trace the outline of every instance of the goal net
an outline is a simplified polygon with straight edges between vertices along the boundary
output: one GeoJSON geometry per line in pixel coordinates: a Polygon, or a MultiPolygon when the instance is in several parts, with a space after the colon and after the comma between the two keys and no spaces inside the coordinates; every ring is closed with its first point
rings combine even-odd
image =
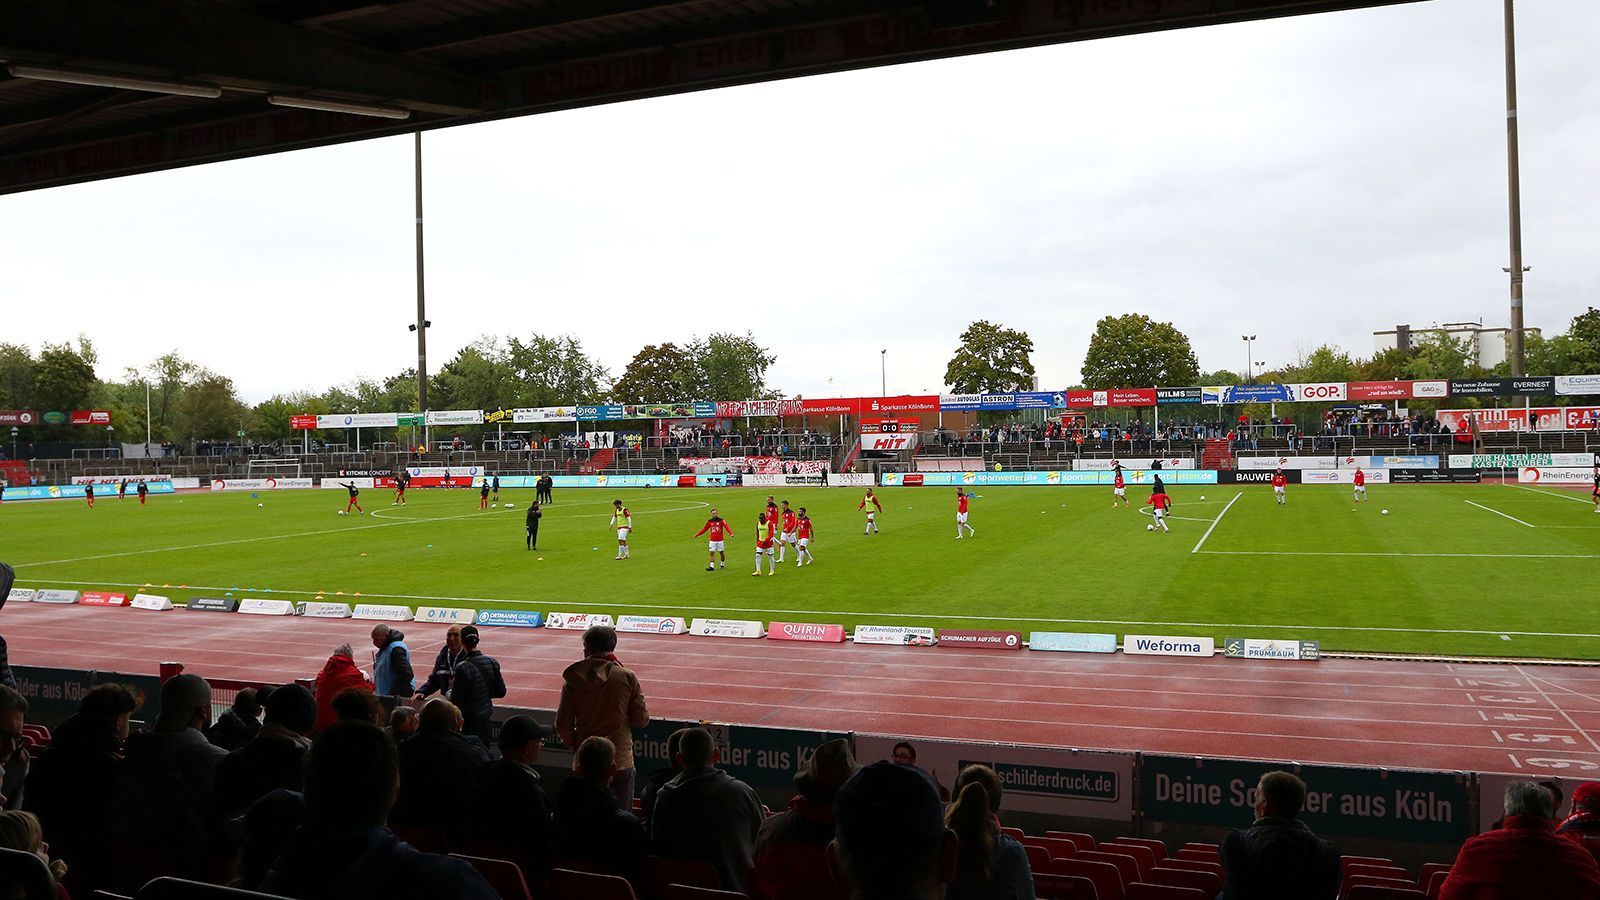
{"type": "Polygon", "coordinates": [[[251,459],[247,461],[247,474],[251,477],[301,477],[301,462],[295,458],[282,458],[278,459],[251,459]]]}

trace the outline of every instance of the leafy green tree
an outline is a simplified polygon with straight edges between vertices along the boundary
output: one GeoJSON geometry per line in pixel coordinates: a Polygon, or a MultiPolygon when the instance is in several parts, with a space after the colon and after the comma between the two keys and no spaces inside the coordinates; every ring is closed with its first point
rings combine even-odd
{"type": "Polygon", "coordinates": [[[1199,373],[1198,362],[1188,338],[1170,323],[1156,322],[1141,313],[1099,319],[1093,334],[1081,372],[1084,383],[1093,389],[1160,386],[1183,386],[1196,384],[1199,373]]]}
{"type": "Polygon", "coordinates": [[[183,441],[191,444],[197,440],[234,440],[237,431],[246,430],[248,407],[239,399],[231,379],[197,367],[189,378],[174,411],[175,426],[183,441]]]}
{"type": "Polygon", "coordinates": [[[15,409],[31,409],[34,400],[37,363],[28,347],[15,344],[0,343],[0,408],[15,409]]]}
{"type": "Polygon", "coordinates": [[[1354,361],[1350,381],[1384,381],[1397,380],[1407,377],[1405,373],[1410,369],[1416,351],[1393,348],[1375,353],[1372,357],[1354,361]]]}
{"type": "Polygon", "coordinates": [[[959,337],[960,346],[948,364],[944,378],[953,393],[1011,392],[1031,389],[1036,371],[1030,357],[1034,348],[1031,338],[1024,332],[997,325],[983,319],[970,324],[959,337]]]}
{"type": "Polygon", "coordinates": [[[66,411],[85,407],[93,392],[97,381],[93,366],[94,354],[86,339],[81,339],[78,348],[67,344],[43,344],[35,369],[34,398],[41,411],[66,411]]]}
{"type": "Polygon", "coordinates": [[[514,372],[504,361],[504,352],[495,339],[484,337],[465,347],[439,370],[430,383],[430,407],[437,409],[490,409],[518,393],[514,372]]]}
{"type": "Polygon", "coordinates": [[[1212,372],[1199,375],[1197,381],[1200,386],[1229,386],[1241,383],[1241,376],[1231,370],[1217,370],[1212,372]]]}
{"type": "Polygon", "coordinates": [[[777,357],[757,342],[751,334],[714,333],[703,340],[696,338],[689,343],[685,352],[695,361],[701,380],[689,386],[689,395],[678,399],[726,400],[767,399],[776,395],[766,382],[766,374],[777,357]]]}
{"type": "Polygon", "coordinates": [[[1572,320],[1565,336],[1566,342],[1565,351],[1568,358],[1564,361],[1568,369],[1548,374],[1588,374],[1600,372],[1600,310],[1591,307],[1572,320]]]}
{"type": "Polygon", "coordinates": [[[1486,373],[1478,364],[1470,342],[1464,338],[1458,338],[1443,332],[1433,332],[1413,346],[1413,354],[1403,370],[1404,377],[1411,379],[1455,379],[1480,377],[1486,373]]]}
{"type": "Polygon", "coordinates": [[[1320,382],[1344,382],[1352,380],[1355,369],[1355,363],[1347,352],[1328,345],[1322,345],[1308,353],[1304,353],[1281,373],[1283,380],[1290,382],[1315,383],[1320,382]]]}
{"type": "Polygon", "coordinates": [[[635,355],[611,389],[612,398],[620,402],[668,402],[698,398],[697,388],[704,380],[698,368],[698,363],[673,342],[645,346],[635,355]]]}
{"type": "Polygon", "coordinates": [[[531,407],[566,406],[600,399],[603,393],[602,387],[611,380],[608,370],[585,352],[579,340],[571,335],[549,336],[534,333],[526,340],[515,337],[509,339],[505,356],[518,390],[502,405],[531,407]]]}

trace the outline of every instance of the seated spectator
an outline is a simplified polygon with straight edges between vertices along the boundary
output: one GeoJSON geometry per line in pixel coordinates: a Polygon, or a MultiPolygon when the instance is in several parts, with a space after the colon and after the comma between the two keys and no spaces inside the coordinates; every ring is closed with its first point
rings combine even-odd
{"type": "Polygon", "coordinates": [[[390,714],[388,730],[398,745],[416,733],[420,725],[420,719],[416,709],[406,706],[397,706],[390,714]]]}
{"type": "Polygon", "coordinates": [[[256,891],[271,868],[287,849],[294,834],[305,822],[303,795],[297,791],[275,789],[257,800],[242,816],[225,823],[229,836],[238,846],[231,886],[256,891]]]}
{"type": "Polygon", "coordinates": [[[140,704],[132,689],[120,684],[104,684],[91,689],[80,703],[79,710],[54,731],[50,746],[35,760],[27,782],[26,805],[50,834],[55,852],[74,870],[73,883],[83,893],[110,886],[111,849],[104,838],[110,826],[111,801],[122,762],[120,751],[128,733],[131,714],[140,704]]]}
{"type": "Polygon", "coordinates": [[[490,766],[470,805],[473,840],[479,847],[500,847],[508,851],[531,881],[549,868],[551,832],[549,806],[536,765],[542,739],[553,734],[553,730],[524,714],[507,719],[501,726],[498,743],[502,758],[490,766]]]}
{"type": "Polygon", "coordinates": [[[291,683],[272,691],[266,702],[264,724],[252,740],[222,761],[217,772],[216,806],[224,821],[240,815],[264,795],[275,789],[284,789],[297,792],[303,789],[303,762],[317,714],[316,703],[310,692],[301,685],[291,683]]]}
{"type": "Polygon", "coordinates": [[[25,746],[23,727],[28,705],[26,699],[11,687],[0,684],[0,809],[13,810],[21,808],[26,780],[31,760],[25,746]]]}
{"type": "Polygon", "coordinates": [[[371,691],[371,686],[364,673],[354,663],[350,644],[341,644],[335,650],[315,679],[315,694],[318,710],[315,731],[320,731],[338,720],[332,704],[335,697],[346,690],[353,689],[371,691]]]}
{"type": "Polygon", "coordinates": [[[48,845],[43,841],[43,832],[39,819],[31,813],[20,811],[0,811],[0,848],[34,854],[46,865],[55,884],[59,900],[70,900],[70,896],[59,882],[65,875],[68,867],[63,861],[51,858],[48,845]]]}
{"type": "Polygon", "coordinates": [[[152,732],[130,735],[114,792],[110,839],[124,850],[134,849],[136,864],[120,865],[116,876],[123,890],[136,889],[151,877],[162,874],[204,879],[211,859],[215,776],[227,752],[206,740],[203,731],[210,722],[211,689],[197,674],[180,674],[166,681],[161,687],[160,710],[152,732]]]}
{"type": "Polygon", "coordinates": [[[261,891],[304,900],[497,900],[497,894],[467,862],[445,856],[422,853],[397,839],[384,825],[401,785],[399,758],[394,744],[381,728],[368,722],[348,721],[333,725],[317,736],[307,757],[305,776],[305,826],[294,833],[281,859],[261,884],[261,891]]]}
{"type": "MultiPolygon", "coordinates": [[[[1572,797],[1572,813],[1561,824],[1557,830],[1558,834],[1586,849],[1600,862],[1600,782],[1585,782],[1576,788],[1572,797]]],[[[30,782],[30,795],[32,790],[30,782]]]]}
{"type": "Polygon", "coordinates": [[[1555,833],[1553,798],[1547,789],[1533,782],[1511,782],[1504,791],[1504,826],[1469,839],[1462,847],[1440,893],[1440,900],[1475,900],[1488,897],[1497,900],[1544,900],[1580,898],[1600,898],[1600,867],[1590,852],[1555,833]]]}
{"type": "Polygon", "coordinates": [[[896,900],[941,900],[958,867],[959,839],[945,825],[937,790],[928,774],[920,769],[884,761],[859,769],[839,790],[834,803],[836,835],[828,850],[829,867],[838,883],[847,887],[853,899],[892,898],[896,900]]]}
{"type": "Polygon", "coordinates": [[[453,843],[461,843],[468,837],[470,798],[490,760],[489,750],[461,734],[462,716],[454,705],[440,697],[427,702],[421,709],[419,732],[399,747],[401,791],[394,805],[393,822],[398,825],[436,829],[445,833],[453,843]]]}
{"type": "Polygon", "coordinates": [[[947,889],[946,900],[1034,900],[1035,894],[1033,878],[1024,847],[1014,839],[1002,833],[998,816],[1003,788],[999,776],[987,765],[968,765],[959,773],[954,785],[955,800],[946,810],[945,821],[959,839],[960,853],[956,877],[947,889]]]}
{"type": "Polygon", "coordinates": [[[1311,900],[1334,900],[1341,885],[1340,854],[1331,843],[1316,837],[1298,817],[1306,801],[1306,784],[1288,772],[1275,771],[1262,774],[1257,787],[1256,818],[1250,830],[1231,830],[1220,845],[1219,858],[1224,870],[1224,900],[1251,900],[1289,896],[1311,900]]]}
{"type": "Polygon", "coordinates": [[[608,739],[590,736],[579,746],[574,757],[573,774],[562,783],[557,797],[552,826],[555,837],[555,859],[557,864],[569,860],[623,876],[637,884],[641,880],[643,861],[650,851],[646,829],[633,814],[620,810],[610,787],[616,768],[616,749],[608,739]]]}
{"type": "Polygon", "coordinates": [[[256,688],[247,687],[238,691],[232,704],[207,731],[206,736],[213,744],[229,751],[238,749],[254,737],[261,727],[260,716],[263,708],[256,688]]]}
{"type": "Polygon", "coordinates": [[[683,771],[678,762],[682,738],[687,729],[679,729],[669,735],[666,747],[668,760],[666,765],[652,771],[645,781],[641,793],[641,820],[647,823],[651,821],[656,797],[661,787],[683,771]]]}
{"type": "Polygon", "coordinates": [[[368,721],[381,726],[387,725],[387,716],[381,702],[373,692],[365,690],[348,689],[336,696],[332,704],[337,721],[354,720],[368,721]]]}
{"type": "Polygon", "coordinates": [[[758,832],[754,853],[754,878],[760,894],[768,900],[846,900],[848,893],[833,880],[826,864],[826,848],[836,835],[833,802],[839,789],[857,768],[847,741],[836,739],[820,745],[794,780],[797,795],[791,799],[789,808],[766,819],[758,832]]]}
{"type": "Polygon", "coordinates": [[[404,643],[405,634],[385,623],[378,623],[372,628],[371,641],[377,649],[374,658],[374,690],[378,695],[389,696],[410,697],[413,692],[414,674],[408,646],[404,643]]]}
{"type": "Polygon", "coordinates": [[[650,827],[656,853],[666,857],[707,860],[716,869],[725,890],[743,891],[746,876],[753,867],[755,838],[763,822],[762,804],[750,787],[714,765],[719,760],[710,733],[702,728],[686,729],[680,745],[679,762],[684,771],[663,786],[658,793],[650,827]]]}

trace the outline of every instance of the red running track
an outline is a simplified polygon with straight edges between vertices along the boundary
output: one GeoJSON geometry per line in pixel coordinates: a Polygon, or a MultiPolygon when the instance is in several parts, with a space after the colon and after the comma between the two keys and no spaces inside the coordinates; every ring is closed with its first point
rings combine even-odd
{"type": "MultiPolygon", "coordinates": [[[[625,634],[617,655],[639,674],[654,716],[726,723],[877,732],[895,735],[1322,763],[1515,773],[1600,771],[1600,668],[1330,659],[1306,663],[816,644],[625,634]]],[[[349,641],[360,659],[370,660],[370,622],[14,604],[0,618],[11,646],[12,663],[155,674],[160,661],[182,661],[190,672],[218,678],[279,681],[313,676],[336,644],[349,641]]],[[[579,656],[579,632],[489,627],[482,648],[500,661],[515,706],[555,708],[562,669],[579,656]]],[[[444,626],[400,623],[423,673],[443,642],[444,626]]]]}

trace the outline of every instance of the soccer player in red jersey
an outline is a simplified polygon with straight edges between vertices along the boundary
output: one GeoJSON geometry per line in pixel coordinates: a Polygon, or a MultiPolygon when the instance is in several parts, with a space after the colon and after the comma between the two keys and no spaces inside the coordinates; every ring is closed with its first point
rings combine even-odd
{"type": "Polygon", "coordinates": [[[358,513],[364,513],[357,499],[359,491],[353,483],[348,483],[338,482],[339,485],[346,488],[348,492],[348,497],[346,513],[353,507],[358,513]]]}
{"type": "Polygon", "coordinates": [[[756,569],[751,575],[760,577],[763,557],[767,560],[769,568],[768,575],[776,575],[776,566],[773,560],[773,547],[777,537],[777,523],[762,512],[758,517],[756,532],[756,569]]]}
{"type": "Polygon", "coordinates": [[[406,506],[405,494],[410,477],[408,472],[402,468],[397,474],[395,480],[395,499],[390,505],[406,506]]]}
{"type": "Polygon", "coordinates": [[[623,504],[621,500],[614,500],[614,512],[608,524],[616,529],[618,545],[618,555],[613,559],[618,560],[626,559],[630,556],[628,540],[631,532],[631,513],[623,504]]]}
{"type": "Polygon", "coordinates": [[[1115,463],[1113,473],[1113,508],[1116,508],[1119,502],[1131,508],[1131,503],[1126,496],[1125,483],[1120,463],[1115,463]]]}
{"type": "Polygon", "coordinates": [[[784,563],[787,545],[795,543],[798,518],[796,514],[790,507],[789,501],[783,501],[779,520],[781,529],[779,542],[777,546],[777,563],[784,563]]]}
{"type": "Polygon", "coordinates": [[[1286,505],[1286,489],[1287,479],[1280,467],[1275,472],[1271,479],[1271,483],[1276,503],[1279,505],[1286,505]]]}
{"type": "Polygon", "coordinates": [[[800,507],[797,524],[797,561],[796,566],[812,564],[813,558],[810,548],[813,537],[813,524],[807,513],[806,508],[800,507]]]}
{"type": "Polygon", "coordinates": [[[873,534],[879,532],[876,522],[876,514],[882,510],[881,504],[870,488],[868,488],[863,499],[858,505],[858,510],[866,510],[866,526],[863,534],[873,534]]]}
{"type": "Polygon", "coordinates": [[[144,481],[140,481],[136,487],[136,491],[140,505],[145,505],[148,494],[148,484],[144,481]]]}
{"type": "Polygon", "coordinates": [[[1165,492],[1164,486],[1158,480],[1149,501],[1153,509],[1154,526],[1165,533],[1171,531],[1166,523],[1166,513],[1171,507],[1171,499],[1165,492]]]}
{"type": "Polygon", "coordinates": [[[957,539],[962,539],[964,530],[968,536],[975,536],[975,531],[968,523],[968,509],[969,497],[962,488],[958,487],[956,492],[957,496],[957,510],[956,514],[957,530],[957,539]]]}
{"type": "Polygon", "coordinates": [[[1353,479],[1354,502],[1361,502],[1367,500],[1365,487],[1366,479],[1365,474],[1361,468],[1357,467],[1353,479]]]}
{"type": "Polygon", "coordinates": [[[488,477],[484,477],[481,482],[480,495],[480,503],[479,510],[488,510],[490,501],[489,497],[491,489],[488,477]]]}
{"type": "Polygon", "coordinates": [[[88,508],[93,508],[95,499],[93,483],[87,483],[85,486],[85,496],[88,508]]]}
{"type": "Polygon", "coordinates": [[[725,537],[732,535],[730,524],[719,516],[718,511],[713,507],[707,522],[694,536],[708,535],[708,564],[705,571],[712,571],[716,568],[726,569],[725,537]],[[718,564],[720,555],[720,567],[718,564]]]}

